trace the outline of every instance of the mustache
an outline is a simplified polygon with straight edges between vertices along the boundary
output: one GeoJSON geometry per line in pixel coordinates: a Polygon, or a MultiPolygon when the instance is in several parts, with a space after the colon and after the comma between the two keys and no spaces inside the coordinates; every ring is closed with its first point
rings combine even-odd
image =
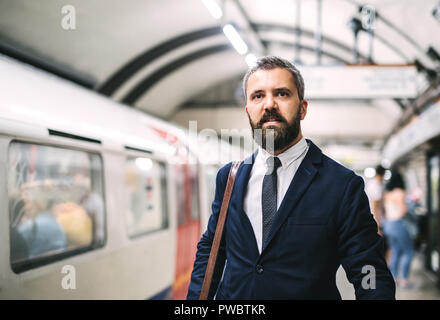
{"type": "Polygon", "coordinates": [[[258,123],[258,126],[262,126],[265,122],[272,121],[277,121],[287,123],[287,120],[276,111],[277,110],[272,109],[270,110],[266,110],[265,112],[258,123]]]}

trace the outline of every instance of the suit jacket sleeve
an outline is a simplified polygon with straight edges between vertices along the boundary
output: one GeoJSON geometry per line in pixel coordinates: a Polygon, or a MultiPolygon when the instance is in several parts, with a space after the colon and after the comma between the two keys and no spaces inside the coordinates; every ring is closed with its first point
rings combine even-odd
{"type": "MultiPolygon", "coordinates": [[[[214,237],[221,206],[230,169],[232,163],[229,164],[220,169],[217,174],[216,181],[215,197],[212,206],[212,213],[209,219],[206,232],[202,236],[197,246],[196,258],[194,264],[187,296],[187,299],[192,300],[199,299],[204,278],[207,266],[212,244],[214,237]]],[[[224,238],[225,230],[224,230],[222,240],[220,244],[219,250],[210,289],[208,296],[208,299],[213,299],[222,275],[225,262],[226,259],[224,238]]]]}
{"type": "Polygon", "coordinates": [[[363,179],[353,173],[345,188],[343,199],[337,219],[338,239],[338,254],[342,265],[347,275],[348,279],[354,286],[357,299],[395,299],[395,283],[384,258],[384,241],[382,237],[377,234],[377,225],[370,211],[368,199],[364,191],[364,184],[363,179]]]}

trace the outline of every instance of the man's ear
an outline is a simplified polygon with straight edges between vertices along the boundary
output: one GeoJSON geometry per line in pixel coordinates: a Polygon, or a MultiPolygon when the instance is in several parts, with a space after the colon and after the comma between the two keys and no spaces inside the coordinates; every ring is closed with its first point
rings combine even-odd
{"type": "Polygon", "coordinates": [[[300,111],[301,116],[301,120],[305,120],[304,119],[307,113],[308,101],[304,99],[303,100],[300,107],[301,107],[301,113],[300,111]]]}

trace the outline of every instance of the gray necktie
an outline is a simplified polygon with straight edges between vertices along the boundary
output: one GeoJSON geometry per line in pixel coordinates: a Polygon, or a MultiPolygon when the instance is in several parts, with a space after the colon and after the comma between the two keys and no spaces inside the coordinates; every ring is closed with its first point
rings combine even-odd
{"type": "Polygon", "coordinates": [[[265,175],[263,180],[262,195],[262,203],[263,225],[263,248],[265,247],[272,223],[272,222],[277,210],[277,168],[281,166],[281,162],[278,157],[269,157],[267,160],[268,168],[265,175]]]}

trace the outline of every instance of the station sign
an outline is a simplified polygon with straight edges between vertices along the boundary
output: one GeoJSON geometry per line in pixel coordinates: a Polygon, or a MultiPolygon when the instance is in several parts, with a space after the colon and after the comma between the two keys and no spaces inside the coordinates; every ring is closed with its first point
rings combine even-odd
{"type": "Polygon", "coordinates": [[[305,84],[305,94],[307,99],[369,99],[414,98],[417,96],[417,87],[416,83],[417,71],[414,65],[357,65],[353,66],[304,66],[299,68],[304,78],[305,84]]]}

